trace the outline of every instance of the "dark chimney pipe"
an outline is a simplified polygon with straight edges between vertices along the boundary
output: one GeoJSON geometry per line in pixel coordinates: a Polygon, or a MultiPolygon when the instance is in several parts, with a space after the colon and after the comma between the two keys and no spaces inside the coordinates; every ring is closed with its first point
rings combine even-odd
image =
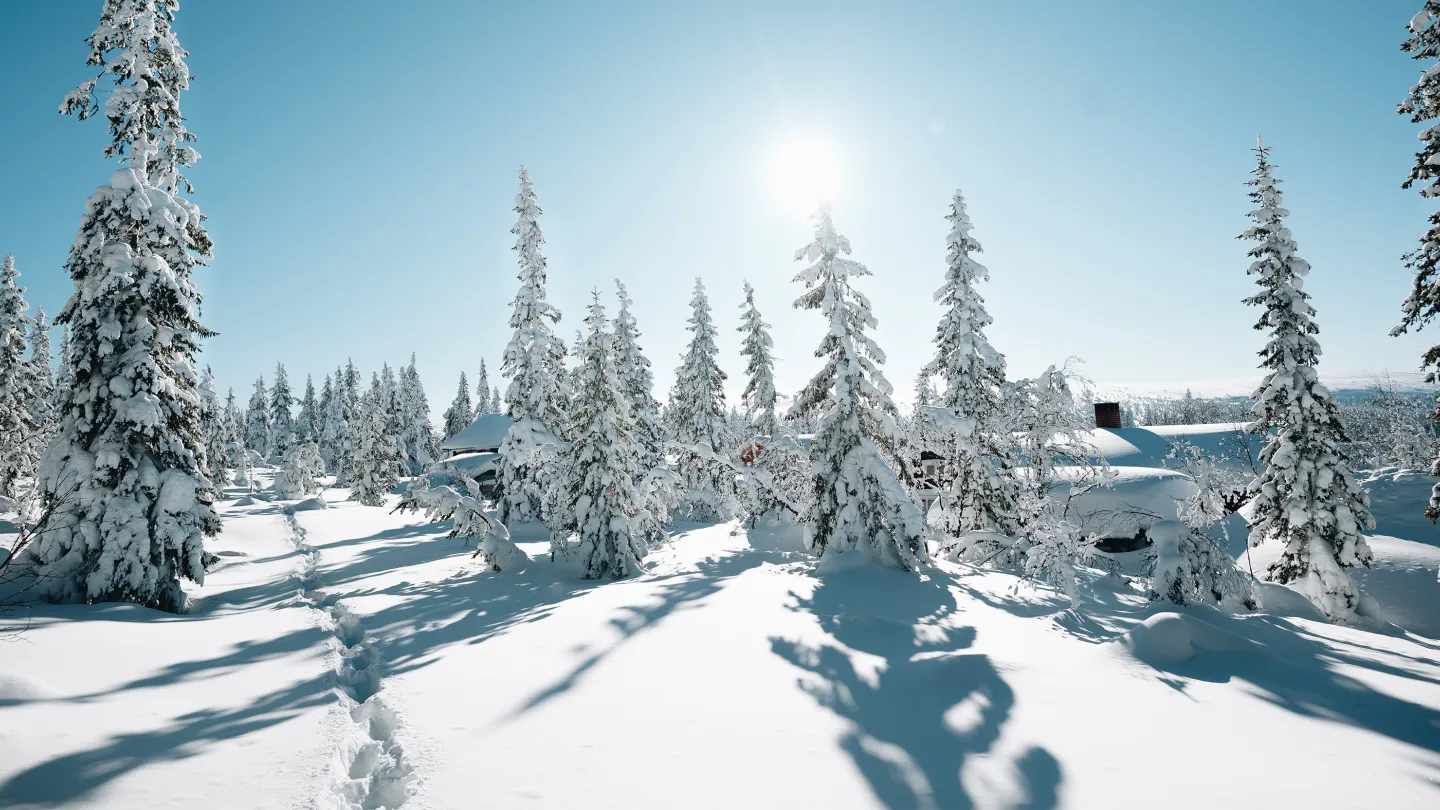
{"type": "Polygon", "coordinates": [[[1095,428],[1122,428],[1122,420],[1120,404],[1112,402],[1096,402],[1094,408],[1095,428]]]}

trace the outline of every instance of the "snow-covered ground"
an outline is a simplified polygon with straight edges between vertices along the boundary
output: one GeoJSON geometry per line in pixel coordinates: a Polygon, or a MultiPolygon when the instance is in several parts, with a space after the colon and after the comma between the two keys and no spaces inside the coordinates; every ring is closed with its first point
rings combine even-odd
{"type": "Polygon", "coordinates": [[[1424,505],[1397,492],[1429,481],[1416,477],[1382,485],[1375,501],[1398,504],[1373,541],[1380,564],[1360,580],[1406,631],[1373,632],[1330,626],[1265,593],[1284,616],[1158,611],[1134,584],[1093,576],[1078,614],[1054,594],[1001,574],[945,563],[919,576],[838,560],[819,571],[791,531],[718,525],[684,526],[648,559],[645,575],[620,582],[587,582],[566,576],[547,560],[544,543],[521,544],[537,561],[519,573],[489,574],[438,524],[344,501],[343,490],[327,491],[331,509],[292,511],[274,503],[224,504],[225,532],[212,546],[223,558],[184,617],[125,606],[39,607],[0,628],[23,633],[0,644],[0,807],[209,808],[359,807],[452,808],[1106,808],[1432,808],[1440,801],[1440,607],[1420,582],[1435,584],[1438,530],[1405,517],[1424,505]]]}

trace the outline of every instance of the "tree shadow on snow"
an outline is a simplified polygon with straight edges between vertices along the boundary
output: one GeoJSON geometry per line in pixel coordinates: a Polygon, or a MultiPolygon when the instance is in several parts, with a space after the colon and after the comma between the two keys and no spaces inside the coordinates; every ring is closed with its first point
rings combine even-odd
{"type": "Polygon", "coordinates": [[[175,717],[167,726],[158,729],[115,735],[99,747],[65,754],[33,766],[0,783],[0,807],[23,805],[58,807],[86,801],[95,791],[135,770],[158,761],[187,759],[200,753],[207,744],[238,738],[289,720],[309,710],[333,702],[331,677],[319,672],[315,678],[296,683],[282,691],[272,693],[244,707],[202,710],[175,717]]]}
{"type": "MultiPolygon", "coordinates": [[[[968,759],[990,753],[1015,702],[1015,695],[987,655],[963,652],[976,640],[976,630],[957,622],[950,578],[937,573],[919,576],[873,567],[825,575],[809,599],[797,596],[796,610],[814,614],[829,639],[815,647],[783,638],[771,638],[773,652],[808,674],[799,680],[800,688],[852,726],[839,741],[878,799],[893,810],[963,810],[976,806],[960,777],[968,759]]],[[[1055,808],[1063,777],[1059,762],[1045,749],[1032,746],[1010,764],[1013,780],[1026,797],[1019,807],[1055,808]]]]}
{"type": "MultiPolygon", "coordinates": [[[[1430,752],[1440,752],[1440,711],[1373,687],[1342,672],[1347,666],[1416,681],[1431,687],[1438,683],[1433,674],[1435,660],[1312,633],[1290,619],[1265,615],[1231,616],[1214,610],[1186,611],[1197,618],[1255,643],[1247,652],[1203,652],[1186,661],[1166,660],[1137,651],[1135,657],[1160,672],[1191,680],[1224,683],[1236,678],[1254,686],[1257,697],[1302,716],[1354,726],[1430,752]]],[[[1184,680],[1165,679],[1169,683],[1184,692],[1184,680]]]]}

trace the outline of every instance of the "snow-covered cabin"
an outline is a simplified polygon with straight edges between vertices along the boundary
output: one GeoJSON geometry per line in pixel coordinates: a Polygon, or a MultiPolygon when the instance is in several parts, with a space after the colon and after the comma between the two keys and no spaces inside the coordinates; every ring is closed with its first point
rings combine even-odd
{"type": "Polygon", "coordinates": [[[453,436],[443,441],[439,449],[452,455],[475,453],[498,453],[500,446],[514,421],[502,413],[491,413],[480,416],[453,436]]]}
{"type": "Polygon", "coordinates": [[[493,487],[498,478],[500,457],[499,448],[514,421],[501,412],[481,415],[469,425],[440,444],[440,450],[448,455],[431,466],[430,473],[457,482],[464,477],[473,480],[485,490],[493,487]]]}

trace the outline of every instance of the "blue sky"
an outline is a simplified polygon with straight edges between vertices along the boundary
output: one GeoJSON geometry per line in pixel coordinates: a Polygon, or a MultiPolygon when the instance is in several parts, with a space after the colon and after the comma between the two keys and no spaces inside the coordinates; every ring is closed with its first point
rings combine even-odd
{"type": "MultiPolygon", "coordinates": [[[[1075,355],[1096,381],[1204,380],[1255,373],[1256,313],[1239,302],[1254,286],[1244,271],[1245,186],[1257,132],[1273,147],[1322,329],[1323,371],[1411,370],[1440,332],[1389,338],[1410,280],[1398,257],[1414,245],[1434,204],[1399,188],[1413,156],[1415,126],[1393,112],[1419,70],[1397,47],[1419,2],[771,3],[490,3],[431,0],[405,8],[376,0],[241,3],[185,0],[177,27],[196,79],[183,104],[203,158],[191,175],[217,245],[215,261],[199,274],[205,323],[218,331],[202,358],[241,396],[280,359],[301,382],[353,357],[366,372],[416,353],[437,414],[450,400],[459,371],[499,362],[515,280],[511,228],[516,167],[529,165],[543,206],[552,298],[565,313],[560,333],[571,340],[591,290],[627,281],[662,398],[679,358],[693,277],[704,277],[722,329],[721,360],[738,395],[741,281],[749,278],[776,337],[780,389],[795,390],[814,372],[819,315],[794,312],[793,252],[810,238],[808,223],[768,191],[772,153],[795,134],[829,143],[840,159],[835,221],[876,275],[867,281],[892,382],[907,397],[940,312],[929,297],[944,273],[945,213],[952,190],[964,188],[993,281],[983,290],[995,322],[989,335],[1018,378],[1075,355]]],[[[6,166],[0,252],[14,252],[32,301],[56,312],[71,288],[62,266],[87,194],[106,177],[103,122],[79,123],[54,112],[64,92],[87,76],[84,40],[98,18],[99,0],[0,6],[0,105],[6,166]]]]}

